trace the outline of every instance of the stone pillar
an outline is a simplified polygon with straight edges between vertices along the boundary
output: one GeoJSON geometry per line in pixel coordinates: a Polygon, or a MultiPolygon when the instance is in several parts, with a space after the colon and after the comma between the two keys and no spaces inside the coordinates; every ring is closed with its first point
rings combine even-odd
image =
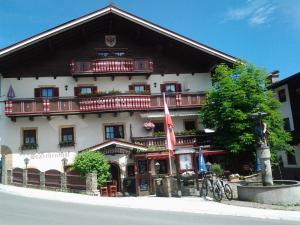
{"type": "Polygon", "coordinates": [[[99,195],[99,190],[97,190],[97,173],[95,172],[91,173],[88,173],[86,177],[86,193],[89,195],[91,195],[95,196],[99,195]]]}
{"type": "Polygon", "coordinates": [[[25,169],[23,171],[23,186],[26,187],[28,183],[28,171],[29,170],[25,169]]]}
{"type": "Polygon", "coordinates": [[[67,177],[66,173],[61,173],[61,189],[62,191],[66,191],[67,189],[67,177]]]}
{"type": "Polygon", "coordinates": [[[40,172],[40,187],[41,189],[45,189],[45,172],[40,172]]]}
{"type": "Polygon", "coordinates": [[[5,175],[5,179],[3,184],[8,184],[8,185],[12,184],[13,179],[13,175],[12,170],[6,170],[8,171],[4,171],[5,175]]]}
{"type": "Polygon", "coordinates": [[[271,165],[270,158],[271,157],[270,150],[269,146],[266,144],[262,144],[258,149],[258,155],[260,159],[261,163],[262,175],[262,181],[264,186],[271,186],[273,185],[273,181],[271,165]]]}

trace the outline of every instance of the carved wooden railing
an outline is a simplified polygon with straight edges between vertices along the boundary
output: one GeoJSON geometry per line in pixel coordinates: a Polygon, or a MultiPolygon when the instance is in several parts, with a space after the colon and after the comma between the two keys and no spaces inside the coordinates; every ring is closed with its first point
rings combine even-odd
{"type": "MultiPolygon", "coordinates": [[[[46,98],[24,99],[14,99],[5,101],[5,114],[8,116],[29,116],[40,115],[63,114],[72,114],[93,112],[120,111],[138,111],[136,110],[144,111],[154,109],[163,109],[163,98],[161,94],[157,95],[140,95],[134,94],[132,95],[118,95],[108,96],[90,97],[56,98],[46,98]]],[[[166,101],[170,109],[171,108],[191,108],[200,107],[204,102],[204,93],[177,93],[166,96],[166,101]]]]}
{"type": "Polygon", "coordinates": [[[70,65],[71,69],[71,74],[76,75],[85,74],[89,74],[122,73],[153,73],[153,63],[152,59],[148,58],[104,58],[106,59],[84,60],[73,60],[70,65]]]}
{"type": "MultiPolygon", "coordinates": [[[[196,135],[176,135],[176,145],[178,146],[193,145],[197,146],[204,145],[211,145],[212,143],[212,135],[210,134],[198,134],[200,135],[194,134],[196,135]]],[[[164,135],[159,137],[132,137],[132,142],[135,144],[143,145],[149,147],[147,146],[151,146],[164,147],[166,143],[166,139],[164,135]]]]}

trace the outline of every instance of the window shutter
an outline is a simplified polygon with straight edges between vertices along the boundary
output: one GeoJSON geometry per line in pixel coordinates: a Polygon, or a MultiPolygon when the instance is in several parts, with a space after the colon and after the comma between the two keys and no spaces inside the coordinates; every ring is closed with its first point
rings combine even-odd
{"type": "Polygon", "coordinates": [[[179,83],[177,83],[176,86],[176,92],[182,92],[181,84],[179,83]]]}
{"type": "Polygon", "coordinates": [[[92,94],[96,94],[97,92],[97,86],[94,86],[90,89],[92,89],[92,94]]]}
{"type": "Polygon", "coordinates": [[[35,88],[34,91],[34,97],[37,98],[41,97],[41,88],[35,88]]]}
{"type": "Polygon", "coordinates": [[[151,93],[150,89],[150,85],[145,85],[145,91],[149,93],[151,93]]]}
{"type": "Polygon", "coordinates": [[[161,93],[165,92],[165,84],[160,84],[160,87],[161,93]]]}
{"type": "Polygon", "coordinates": [[[129,85],[129,91],[134,91],[134,85],[129,85]]]}
{"type": "Polygon", "coordinates": [[[74,87],[74,96],[79,96],[80,92],[80,87],[74,87]]]}
{"type": "Polygon", "coordinates": [[[59,97],[59,89],[60,88],[57,87],[53,88],[53,97],[59,97]]]}

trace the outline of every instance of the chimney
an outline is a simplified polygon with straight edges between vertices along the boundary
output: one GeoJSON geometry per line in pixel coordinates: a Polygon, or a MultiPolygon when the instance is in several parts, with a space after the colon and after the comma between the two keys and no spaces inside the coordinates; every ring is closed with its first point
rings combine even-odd
{"type": "Polygon", "coordinates": [[[270,85],[271,85],[277,82],[279,77],[279,71],[277,70],[273,70],[275,71],[270,72],[267,77],[268,80],[270,85]]]}

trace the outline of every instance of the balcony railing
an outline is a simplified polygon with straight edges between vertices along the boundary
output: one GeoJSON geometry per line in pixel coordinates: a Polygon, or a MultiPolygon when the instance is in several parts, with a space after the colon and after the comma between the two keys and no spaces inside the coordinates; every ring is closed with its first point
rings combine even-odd
{"type": "MultiPolygon", "coordinates": [[[[213,144],[212,143],[212,135],[210,134],[201,134],[197,135],[176,135],[176,146],[182,146],[191,145],[198,146],[202,145],[204,146],[213,144]]],[[[138,144],[146,146],[151,146],[164,147],[166,143],[166,138],[163,136],[160,137],[134,137],[133,136],[132,141],[134,144],[138,144]]]]}
{"type": "MultiPolygon", "coordinates": [[[[163,109],[163,99],[162,95],[140,95],[134,94],[132,95],[118,95],[110,96],[88,97],[58,98],[47,98],[25,99],[17,99],[5,101],[5,114],[8,116],[28,116],[43,115],[68,114],[87,113],[129,111],[138,111],[136,110],[144,111],[158,109],[163,109]]],[[[166,96],[166,101],[170,109],[171,108],[196,108],[201,106],[204,102],[204,93],[178,93],[166,96]]]]}
{"type": "Polygon", "coordinates": [[[71,74],[75,75],[94,74],[120,73],[153,73],[153,63],[152,59],[146,58],[105,58],[107,59],[85,60],[73,60],[70,65],[71,69],[71,74]]]}

